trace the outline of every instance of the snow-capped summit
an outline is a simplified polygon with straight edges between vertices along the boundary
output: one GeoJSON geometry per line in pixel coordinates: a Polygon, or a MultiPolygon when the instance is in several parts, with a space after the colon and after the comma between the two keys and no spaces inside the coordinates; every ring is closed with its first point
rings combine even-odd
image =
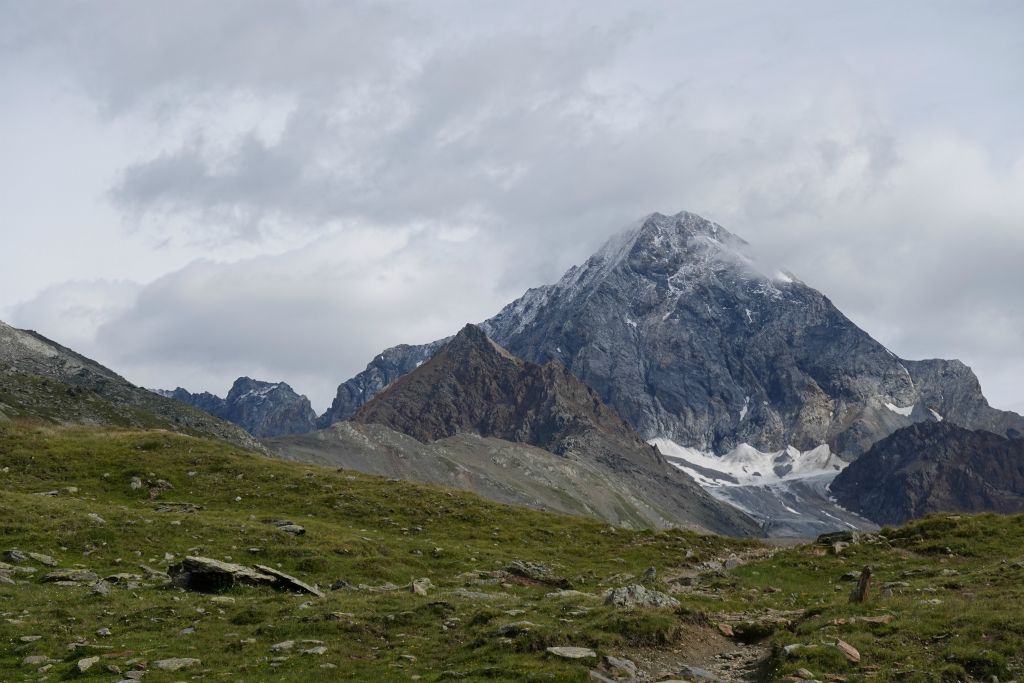
{"type": "MultiPolygon", "coordinates": [[[[848,460],[856,457],[878,439],[904,426],[940,415],[955,422],[1000,433],[1024,429],[1024,418],[989,407],[971,370],[957,361],[904,361],[848,320],[825,296],[789,274],[761,268],[747,254],[747,242],[720,226],[690,212],[673,215],[650,214],[614,237],[584,263],[569,270],[557,283],[532,289],[481,325],[489,336],[516,355],[536,363],[558,359],[588,384],[646,438],[666,438],[682,445],[721,454],[747,443],[762,452],[776,452],[792,446],[803,452],[827,443],[832,452],[848,460]]],[[[366,371],[341,385],[334,405],[321,419],[322,425],[348,417],[391,381],[415,368],[439,347],[434,345],[396,347],[376,357],[366,371]]]]}

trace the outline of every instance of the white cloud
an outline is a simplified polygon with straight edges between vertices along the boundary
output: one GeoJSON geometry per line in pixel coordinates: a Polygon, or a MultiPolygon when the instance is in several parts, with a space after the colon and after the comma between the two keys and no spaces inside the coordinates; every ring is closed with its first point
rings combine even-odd
{"type": "MultiPolygon", "coordinates": [[[[651,211],[692,210],[709,216],[750,240],[765,259],[787,267],[830,296],[855,321],[903,356],[957,356],[975,366],[995,405],[1020,405],[1024,363],[1021,260],[1024,255],[1024,155],[1021,8],[1017,3],[862,3],[848,8],[811,2],[784,5],[656,3],[629,8],[618,3],[529,3],[512,8],[490,3],[229,2],[115,3],[102,7],[1,4],[0,83],[15,95],[0,128],[16,132],[18,154],[0,158],[0,193],[18,222],[8,243],[22,254],[47,251],[47,258],[24,258],[0,275],[8,309],[49,284],[100,279],[144,282],[135,299],[109,308],[106,291],[94,294],[104,317],[92,348],[139,382],[223,391],[239,373],[287,380],[319,403],[384,345],[441,337],[582,260],[612,231],[651,211]],[[72,190],[72,204],[50,200],[72,190]]],[[[13,322],[27,320],[87,343],[89,325],[61,326],[52,291],[14,309],[13,322]]]]}

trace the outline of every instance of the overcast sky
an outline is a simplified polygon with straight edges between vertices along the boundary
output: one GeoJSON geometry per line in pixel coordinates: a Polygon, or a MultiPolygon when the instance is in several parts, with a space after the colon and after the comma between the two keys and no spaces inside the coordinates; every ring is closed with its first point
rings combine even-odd
{"type": "Polygon", "coordinates": [[[958,357],[975,368],[994,406],[1024,410],[1024,2],[1003,2],[596,2],[363,2],[248,0],[53,2],[0,0],[0,319],[43,333],[109,365],[140,385],[225,392],[237,375],[287,381],[324,410],[338,385],[388,345],[430,341],[491,315],[527,288],[555,280],[617,230],[647,213],[690,210],[711,218],[750,241],[761,258],[790,270],[832,298],[843,312],[903,358],[958,357]]]}

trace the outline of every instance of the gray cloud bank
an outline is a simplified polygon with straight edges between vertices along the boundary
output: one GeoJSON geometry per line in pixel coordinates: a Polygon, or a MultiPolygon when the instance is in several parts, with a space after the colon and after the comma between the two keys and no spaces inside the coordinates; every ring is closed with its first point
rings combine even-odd
{"type": "Polygon", "coordinates": [[[17,55],[22,69],[53,81],[95,106],[103,126],[141,131],[150,142],[130,163],[111,169],[112,183],[99,201],[120,211],[126,232],[190,258],[171,262],[142,285],[118,280],[120,272],[97,272],[97,282],[67,282],[55,271],[52,287],[11,309],[13,322],[71,334],[89,351],[145,384],[222,391],[240,373],[287,380],[323,407],[337,385],[386,345],[434,339],[489,315],[527,288],[553,280],[617,229],[651,211],[692,210],[717,220],[753,243],[761,259],[788,268],[830,296],[854,320],[903,357],[960,357],[976,368],[994,404],[1024,411],[1024,267],[1024,97],[1024,13],[1016,3],[859,3],[856,7],[810,3],[649,3],[627,7],[618,3],[283,3],[246,1],[210,3],[1,3],[0,55],[17,55]],[[238,246],[245,258],[224,257],[238,246]]]}

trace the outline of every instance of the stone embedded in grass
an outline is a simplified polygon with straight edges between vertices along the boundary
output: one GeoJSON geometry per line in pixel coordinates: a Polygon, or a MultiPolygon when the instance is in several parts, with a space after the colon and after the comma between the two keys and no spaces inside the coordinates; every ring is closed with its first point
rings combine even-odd
{"type": "Polygon", "coordinates": [[[593,649],[571,646],[555,646],[546,648],[546,652],[554,656],[562,658],[575,660],[591,658],[596,658],[596,653],[593,649]]]}
{"type": "Polygon", "coordinates": [[[99,662],[100,659],[99,656],[90,656],[92,657],[83,658],[77,662],[77,669],[79,673],[84,673],[88,671],[92,666],[99,662]]]}
{"type": "Polygon", "coordinates": [[[327,649],[324,645],[319,645],[308,649],[302,650],[302,654],[307,655],[323,655],[327,653],[327,649]]]}
{"type": "Polygon", "coordinates": [[[268,523],[276,527],[281,531],[296,536],[306,534],[305,528],[289,520],[270,520],[268,523]]]}
{"type": "Polygon", "coordinates": [[[861,660],[861,656],[858,650],[848,643],[840,639],[836,639],[835,646],[850,663],[859,663],[861,660]]]}
{"type": "Polygon", "coordinates": [[[1,556],[4,561],[18,564],[27,562],[29,558],[27,554],[17,549],[11,549],[3,552],[1,556]]]}
{"type": "Polygon", "coordinates": [[[510,574],[536,583],[558,587],[564,589],[571,589],[572,585],[568,580],[558,577],[551,568],[540,562],[530,562],[519,560],[513,560],[504,570],[510,574]]]}
{"type": "Polygon", "coordinates": [[[95,582],[99,580],[98,575],[91,571],[78,569],[62,569],[47,573],[42,577],[41,581],[46,582],[52,582],[64,585],[69,582],[73,584],[84,582],[95,582]]]}
{"type": "Polygon", "coordinates": [[[537,625],[529,621],[524,620],[510,623],[499,626],[496,632],[500,637],[513,637],[522,634],[528,633],[537,627],[537,625]]]}
{"type": "Polygon", "coordinates": [[[152,665],[157,669],[165,671],[176,671],[201,665],[200,659],[190,658],[169,658],[167,659],[155,661],[152,665]]]}
{"type": "Polygon", "coordinates": [[[40,655],[25,656],[21,662],[22,666],[38,666],[47,664],[58,661],[50,658],[51,657],[40,655]]]}
{"type": "Polygon", "coordinates": [[[27,554],[30,559],[40,564],[52,567],[56,567],[59,563],[51,556],[40,553],[32,552],[28,552],[27,554]]]}
{"type": "Polygon", "coordinates": [[[606,593],[605,604],[624,609],[649,608],[675,608],[679,606],[678,600],[658,591],[648,589],[638,583],[627,586],[611,589],[606,593]]]}
{"type": "Polygon", "coordinates": [[[425,596],[427,595],[429,590],[433,587],[432,583],[429,578],[422,578],[411,581],[410,585],[410,591],[416,595],[425,596]]]}
{"type": "Polygon", "coordinates": [[[296,642],[292,640],[286,640],[272,645],[270,649],[273,652],[279,652],[288,651],[294,648],[296,642]]]}

